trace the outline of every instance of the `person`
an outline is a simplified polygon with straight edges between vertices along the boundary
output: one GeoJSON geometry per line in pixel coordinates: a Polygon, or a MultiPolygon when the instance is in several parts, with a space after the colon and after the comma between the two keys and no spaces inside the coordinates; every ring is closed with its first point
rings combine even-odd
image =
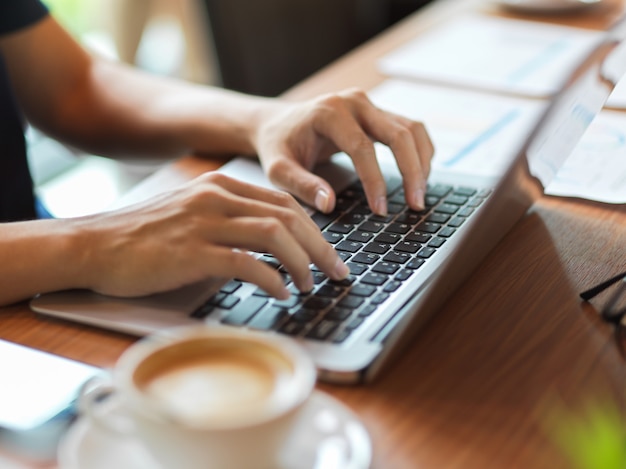
{"type": "Polygon", "coordinates": [[[332,211],[336,197],[328,182],[310,172],[315,165],[341,150],[350,155],[363,185],[370,208],[377,214],[386,214],[386,187],[375,157],[373,140],[390,145],[402,175],[408,205],[417,210],[423,208],[425,187],[434,148],[423,124],[375,107],[361,90],[345,90],[302,102],[252,96],[151,75],[89,54],[55,20],[39,0],[6,0],[0,3],[0,236],[0,304],[9,304],[45,292],[81,287],[105,294],[128,297],[160,292],[210,278],[238,278],[253,283],[279,299],[290,296],[280,274],[250,255],[249,251],[270,252],[284,264],[298,289],[308,292],[313,286],[310,262],[315,264],[332,279],[344,279],[350,272],[295,198],[324,212],[332,211]],[[271,181],[286,192],[261,189],[217,173],[207,173],[178,188],[133,206],[89,216],[64,219],[36,219],[34,195],[26,161],[23,128],[24,120],[54,138],[91,153],[113,157],[239,154],[257,156],[271,181]]]}

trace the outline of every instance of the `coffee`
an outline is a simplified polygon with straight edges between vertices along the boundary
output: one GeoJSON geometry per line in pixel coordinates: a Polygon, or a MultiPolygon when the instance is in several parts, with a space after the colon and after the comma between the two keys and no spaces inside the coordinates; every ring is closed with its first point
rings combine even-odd
{"type": "Polygon", "coordinates": [[[293,428],[297,425],[315,385],[316,372],[311,358],[296,342],[280,336],[270,337],[250,331],[240,331],[224,327],[193,326],[171,330],[140,341],[128,349],[117,362],[110,381],[97,382],[81,395],[81,405],[93,423],[118,435],[127,435],[141,440],[144,447],[164,469],[223,469],[275,468],[281,448],[293,428]]]}
{"type": "Polygon", "coordinates": [[[155,354],[137,369],[135,379],[139,389],[158,403],[170,417],[196,427],[203,427],[219,425],[235,425],[243,421],[259,420],[274,411],[294,373],[291,364],[273,350],[261,344],[240,344],[224,340],[216,340],[211,343],[202,340],[189,343],[183,348],[170,349],[166,348],[155,354]]]}

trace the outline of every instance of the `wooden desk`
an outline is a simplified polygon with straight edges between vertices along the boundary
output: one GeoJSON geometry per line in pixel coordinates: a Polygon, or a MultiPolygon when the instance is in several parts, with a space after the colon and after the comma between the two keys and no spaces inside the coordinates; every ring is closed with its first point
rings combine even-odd
{"type": "MultiPolygon", "coordinates": [[[[612,342],[610,327],[600,321],[595,310],[579,301],[577,293],[625,268],[626,207],[544,197],[500,243],[413,342],[396,363],[373,384],[360,387],[340,387],[322,384],[318,386],[343,401],[359,414],[369,430],[374,444],[374,468],[568,468],[568,463],[544,431],[546,411],[555,401],[580,412],[590,399],[614,399],[626,420],[626,365],[612,342]]],[[[494,12],[475,0],[440,0],[288,92],[288,99],[298,99],[349,86],[372,87],[383,79],[374,68],[376,58],[430,27],[463,10],[478,9],[494,12]]],[[[34,316],[26,304],[0,309],[0,337],[103,367],[111,367],[124,349],[134,341],[133,337],[34,316]]],[[[160,190],[218,166],[218,162],[186,158],[156,174],[136,190],[138,198],[160,190]]],[[[584,15],[558,19],[562,22],[599,28],[614,21],[622,10],[621,2],[616,1],[584,15]]]]}

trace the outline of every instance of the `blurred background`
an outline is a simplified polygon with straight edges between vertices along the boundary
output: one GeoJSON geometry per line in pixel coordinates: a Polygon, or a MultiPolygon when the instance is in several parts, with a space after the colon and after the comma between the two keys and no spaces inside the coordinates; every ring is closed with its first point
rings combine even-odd
{"type": "MultiPolygon", "coordinates": [[[[57,19],[82,43],[96,53],[135,65],[149,72],[265,96],[276,96],[424,5],[431,0],[43,0],[57,19]]],[[[58,217],[78,216],[104,210],[123,194],[157,169],[163,162],[116,162],[93,155],[85,155],[57,143],[31,129],[28,134],[30,164],[37,192],[52,214],[58,217]]]]}

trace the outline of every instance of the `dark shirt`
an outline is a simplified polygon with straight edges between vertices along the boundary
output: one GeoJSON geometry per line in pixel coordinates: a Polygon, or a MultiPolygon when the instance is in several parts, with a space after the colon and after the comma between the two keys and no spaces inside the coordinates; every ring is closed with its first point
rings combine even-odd
{"type": "MultiPolygon", "coordinates": [[[[26,148],[24,136],[24,119],[17,105],[7,73],[2,55],[0,55],[0,222],[24,220],[35,218],[35,204],[32,183],[26,156],[26,148]]],[[[47,8],[38,0],[0,0],[0,35],[4,35],[18,30],[33,24],[47,15],[47,8]]]]}

